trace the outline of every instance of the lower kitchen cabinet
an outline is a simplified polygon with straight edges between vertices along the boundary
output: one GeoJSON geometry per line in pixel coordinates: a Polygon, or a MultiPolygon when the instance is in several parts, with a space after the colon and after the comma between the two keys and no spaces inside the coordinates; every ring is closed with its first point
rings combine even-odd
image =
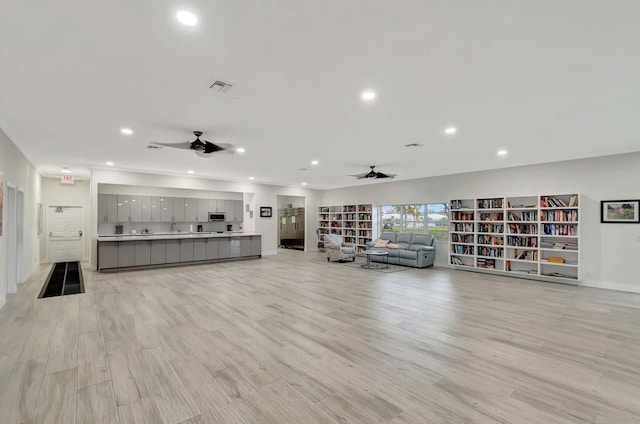
{"type": "Polygon", "coordinates": [[[261,256],[261,237],[259,236],[252,236],[248,238],[250,238],[251,248],[251,256],[261,256]]]}
{"type": "Polygon", "coordinates": [[[202,261],[207,259],[207,239],[194,239],[193,242],[193,261],[202,261]]]}
{"type": "Polygon", "coordinates": [[[151,242],[150,263],[153,265],[162,264],[166,263],[166,245],[165,240],[153,240],[151,242]]]}
{"type": "Polygon", "coordinates": [[[187,240],[183,239],[178,242],[180,242],[180,262],[190,262],[194,260],[194,240],[187,240]]]}
{"type": "Polygon", "coordinates": [[[231,238],[230,243],[230,257],[232,258],[241,257],[240,240],[242,239],[238,237],[239,238],[231,238]]]}
{"type": "Polygon", "coordinates": [[[179,240],[165,240],[166,248],[166,259],[165,263],[175,263],[180,262],[180,247],[179,240]]]}
{"type": "Polygon", "coordinates": [[[240,257],[252,256],[251,246],[251,242],[250,237],[242,237],[244,238],[240,238],[240,246],[239,244],[240,250],[240,257]]]}
{"type": "Polygon", "coordinates": [[[206,254],[206,258],[207,260],[211,260],[218,259],[219,257],[219,239],[211,238],[210,237],[207,241],[206,254]]]}
{"type": "Polygon", "coordinates": [[[99,244],[98,267],[100,269],[118,268],[118,242],[102,242],[99,244]]]}
{"type": "Polygon", "coordinates": [[[219,239],[219,259],[231,258],[230,253],[231,239],[225,238],[223,239],[219,239]]]}
{"type": "Polygon", "coordinates": [[[135,266],[143,266],[151,264],[151,242],[147,240],[141,241],[135,241],[135,253],[134,260],[135,266]]]}
{"type": "Polygon", "coordinates": [[[119,243],[118,248],[118,267],[130,267],[135,265],[135,241],[124,241],[119,243]]]}

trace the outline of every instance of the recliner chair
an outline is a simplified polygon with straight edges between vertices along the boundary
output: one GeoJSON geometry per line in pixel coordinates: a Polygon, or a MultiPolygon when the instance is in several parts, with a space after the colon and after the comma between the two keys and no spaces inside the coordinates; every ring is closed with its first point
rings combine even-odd
{"type": "Polygon", "coordinates": [[[344,243],[341,235],[335,234],[326,234],[324,237],[324,247],[327,254],[327,261],[337,261],[348,260],[355,261],[356,257],[356,246],[352,243],[344,243]]]}

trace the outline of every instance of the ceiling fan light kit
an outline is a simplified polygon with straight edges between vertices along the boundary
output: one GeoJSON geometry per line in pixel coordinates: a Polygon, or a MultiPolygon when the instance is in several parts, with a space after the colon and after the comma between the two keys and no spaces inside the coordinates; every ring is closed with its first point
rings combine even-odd
{"type": "Polygon", "coordinates": [[[393,178],[397,175],[395,174],[391,174],[379,172],[375,171],[375,166],[370,166],[370,171],[361,174],[349,175],[355,177],[358,179],[374,179],[393,178]]]}

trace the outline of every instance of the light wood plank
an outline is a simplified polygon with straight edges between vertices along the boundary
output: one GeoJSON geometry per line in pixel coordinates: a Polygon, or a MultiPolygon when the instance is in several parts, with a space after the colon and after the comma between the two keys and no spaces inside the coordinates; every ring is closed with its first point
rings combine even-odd
{"type": "Polygon", "coordinates": [[[76,405],[77,383],[77,370],[75,368],[48,374],[44,378],[41,388],[35,417],[33,421],[36,424],[50,424],[67,423],[72,424],[76,422],[76,405]]]}
{"type": "Polygon", "coordinates": [[[118,414],[112,387],[109,381],[105,382],[93,385],[79,390],[77,396],[77,424],[118,424],[118,414]]]}
{"type": "Polygon", "coordinates": [[[155,401],[152,397],[148,397],[131,402],[124,405],[118,406],[118,414],[121,424],[162,424],[163,422],[157,407],[155,401]]]}
{"type": "Polygon", "coordinates": [[[79,336],[78,355],[78,387],[82,388],[103,382],[111,379],[110,372],[107,361],[106,352],[101,332],[89,332],[79,336]]]}

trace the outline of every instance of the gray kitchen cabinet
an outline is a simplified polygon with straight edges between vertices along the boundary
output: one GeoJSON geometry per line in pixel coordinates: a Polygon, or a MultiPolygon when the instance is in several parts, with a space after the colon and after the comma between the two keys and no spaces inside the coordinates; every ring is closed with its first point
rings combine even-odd
{"type": "Polygon", "coordinates": [[[233,200],[226,200],[224,201],[225,207],[224,206],[225,210],[226,217],[225,221],[230,222],[236,221],[235,220],[235,201],[233,200]]]}
{"type": "Polygon", "coordinates": [[[235,203],[235,221],[239,222],[243,221],[244,215],[243,201],[241,200],[236,200],[235,203]]]}
{"type": "Polygon", "coordinates": [[[237,237],[230,239],[230,257],[232,258],[236,258],[241,256],[241,251],[240,246],[241,238],[237,237]]]}
{"type": "Polygon", "coordinates": [[[185,198],[184,201],[184,222],[196,222],[197,210],[197,199],[185,198]]]}
{"type": "Polygon", "coordinates": [[[118,265],[118,242],[99,242],[98,266],[99,270],[104,269],[116,268],[118,265]]]}
{"type": "Polygon", "coordinates": [[[208,216],[210,200],[208,199],[196,199],[197,201],[197,205],[196,222],[208,222],[208,216]]]}
{"type": "Polygon", "coordinates": [[[104,195],[107,202],[106,211],[106,215],[107,217],[106,222],[112,222],[114,223],[118,221],[117,215],[118,213],[118,204],[117,195],[112,194],[104,195]]]}
{"type": "Polygon", "coordinates": [[[209,202],[209,212],[225,212],[225,200],[221,199],[210,199],[209,202]]]}
{"type": "Polygon", "coordinates": [[[261,236],[250,236],[251,242],[251,256],[261,256],[261,236]]]}
{"type": "Polygon", "coordinates": [[[218,238],[219,244],[219,259],[223,259],[232,257],[230,255],[231,239],[229,238],[220,238],[219,240],[218,238]]]}
{"type": "Polygon", "coordinates": [[[143,200],[142,196],[131,195],[129,205],[130,203],[130,217],[129,221],[134,222],[143,222],[143,200]]]}
{"type": "Polygon", "coordinates": [[[180,262],[190,262],[194,260],[194,245],[193,240],[189,239],[180,239],[180,262]]]}
{"type": "Polygon", "coordinates": [[[134,260],[135,266],[143,266],[151,264],[151,241],[145,240],[141,241],[134,241],[135,245],[134,246],[135,253],[134,256],[134,260]]]}
{"type": "Polygon", "coordinates": [[[151,222],[152,220],[152,197],[150,196],[143,196],[142,199],[142,222],[151,222]]]}
{"type": "Polygon", "coordinates": [[[98,223],[103,222],[107,222],[107,203],[106,194],[98,194],[98,210],[97,221],[98,223]]]}
{"type": "Polygon", "coordinates": [[[135,241],[123,241],[118,243],[118,268],[126,267],[130,267],[135,265],[135,241]]]}
{"type": "Polygon", "coordinates": [[[117,222],[130,222],[130,195],[117,195],[117,222]]]}
{"type": "Polygon", "coordinates": [[[173,198],[167,197],[160,197],[160,222],[174,222],[173,215],[173,198]]]}
{"type": "Polygon", "coordinates": [[[175,263],[180,262],[180,245],[179,240],[165,240],[166,248],[166,263],[175,263]]]}
{"type": "Polygon", "coordinates": [[[161,218],[161,214],[162,206],[161,197],[156,196],[152,196],[151,199],[151,215],[150,222],[161,222],[162,216],[161,218]]]}
{"type": "Polygon", "coordinates": [[[240,247],[240,256],[243,257],[251,256],[252,254],[251,237],[243,237],[239,239],[240,247]]]}
{"type": "Polygon", "coordinates": [[[208,238],[207,241],[206,254],[206,258],[207,260],[211,260],[218,259],[219,257],[219,239],[215,238],[208,238]]]}
{"type": "Polygon", "coordinates": [[[166,261],[166,245],[165,240],[151,240],[150,255],[150,264],[164,264],[166,261]]]}
{"type": "Polygon", "coordinates": [[[193,239],[193,261],[202,261],[207,259],[207,239],[193,239]]]}
{"type": "Polygon", "coordinates": [[[172,199],[173,203],[173,217],[172,221],[175,222],[185,222],[185,199],[183,198],[174,198],[172,199]]]}

